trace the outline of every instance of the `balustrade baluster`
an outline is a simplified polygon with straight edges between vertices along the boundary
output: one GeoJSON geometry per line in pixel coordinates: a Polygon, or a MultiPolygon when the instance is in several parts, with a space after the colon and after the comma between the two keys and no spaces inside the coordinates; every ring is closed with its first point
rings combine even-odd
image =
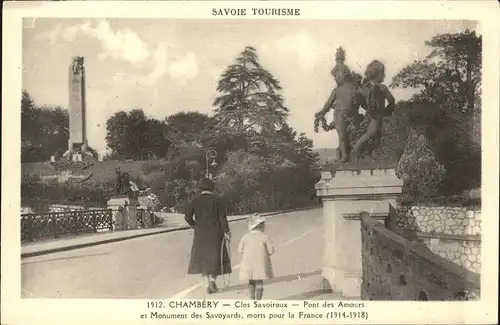
{"type": "Polygon", "coordinates": [[[112,231],[113,231],[113,213],[112,209],[108,209],[107,212],[107,217],[109,226],[109,230],[112,231]]]}
{"type": "Polygon", "coordinates": [[[91,215],[92,225],[94,233],[97,233],[97,219],[95,214],[92,210],[91,215]]]}
{"type": "Polygon", "coordinates": [[[53,232],[54,238],[57,238],[57,213],[53,213],[55,214],[50,214],[48,215],[53,217],[51,219],[53,224],[53,226],[52,224],[53,228],[53,232]]]}
{"type": "Polygon", "coordinates": [[[79,212],[75,212],[73,215],[74,223],[74,230],[77,236],[79,233],[79,212]]]}

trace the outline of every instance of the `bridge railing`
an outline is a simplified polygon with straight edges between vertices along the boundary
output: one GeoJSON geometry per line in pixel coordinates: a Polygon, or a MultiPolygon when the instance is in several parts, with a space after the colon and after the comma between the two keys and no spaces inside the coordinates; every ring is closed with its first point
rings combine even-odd
{"type": "Polygon", "coordinates": [[[57,238],[63,235],[72,234],[77,235],[81,233],[94,233],[113,230],[113,219],[111,210],[103,209],[97,210],[82,210],[59,212],[43,213],[39,214],[37,213],[21,214],[21,240],[30,242],[39,239],[52,237],[57,238]]]}
{"type": "Polygon", "coordinates": [[[157,223],[157,218],[155,214],[153,213],[147,213],[146,209],[137,209],[137,223],[138,227],[142,228],[146,228],[155,226],[157,223]]]}
{"type": "MultiPolygon", "coordinates": [[[[113,211],[110,209],[95,209],[91,210],[79,210],[58,212],[42,213],[33,213],[21,214],[21,242],[31,242],[39,239],[50,238],[56,238],[66,235],[77,235],[85,233],[94,233],[112,231],[117,228],[113,219],[113,211]]],[[[157,217],[152,213],[147,213],[145,209],[137,209],[137,226],[141,228],[154,227],[157,223],[157,217]]]]}

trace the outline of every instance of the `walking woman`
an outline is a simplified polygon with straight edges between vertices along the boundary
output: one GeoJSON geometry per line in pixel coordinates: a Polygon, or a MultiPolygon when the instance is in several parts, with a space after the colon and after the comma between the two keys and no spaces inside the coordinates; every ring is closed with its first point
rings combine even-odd
{"type": "Polygon", "coordinates": [[[230,238],[230,231],[225,210],[220,199],[213,193],[214,189],[214,184],[209,178],[202,178],[199,183],[198,186],[201,193],[192,200],[186,211],[185,218],[186,222],[194,229],[194,234],[190,260],[188,270],[188,274],[202,274],[206,281],[207,285],[207,291],[209,294],[217,292],[216,279],[218,275],[232,273],[230,261],[226,247],[223,243],[224,238],[230,238]],[[223,263],[221,263],[221,246],[223,250],[223,263]]]}

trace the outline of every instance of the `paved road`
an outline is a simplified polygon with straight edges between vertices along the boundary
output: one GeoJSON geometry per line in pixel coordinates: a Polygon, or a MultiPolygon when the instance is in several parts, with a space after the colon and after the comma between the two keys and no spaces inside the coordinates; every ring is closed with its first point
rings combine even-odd
{"type": "MultiPolygon", "coordinates": [[[[190,230],[150,236],[114,243],[23,259],[21,271],[22,277],[22,297],[65,298],[177,298],[204,299],[205,291],[199,276],[186,274],[193,232],[190,230]]],[[[283,214],[270,217],[266,229],[277,247],[276,252],[272,259],[276,277],[266,286],[265,299],[305,299],[303,289],[311,287],[312,296],[319,288],[319,274],[322,263],[323,235],[321,225],[321,209],[316,209],[283,214]]],[[[240,259],[237,252],[238,241],[246,231],[246,221],[238,221],[230,224],[233,237],[231,248],[231,256],[235,270],[231,276],[231,285],[222,292],[210,297],[218,299],[233,299],[246,298],[246,285],[238,280],[238,266],[240,259]]],[[[223,286],[221,277],[218,281],[219,288],[223,286]]]]}

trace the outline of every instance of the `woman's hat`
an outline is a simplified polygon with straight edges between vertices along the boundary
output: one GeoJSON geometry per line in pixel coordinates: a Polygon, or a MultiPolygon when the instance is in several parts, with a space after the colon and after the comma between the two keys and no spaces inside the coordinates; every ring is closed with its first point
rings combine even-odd
{"type": "Polygon", "coordinates": [[[207,178],[203,178],[199,181],[198,186],[198,188],[202,191],[213,191],[215,186],[214,185],[213,181],[207,178]]]}
{"type": "Polygon", "coordinates": [[[256,213],[248,219],[248,226],[249,230],[253,230],[254,229],[260,224],[266,221],[265,217],[262,216],[257,213],[256,213]]]}

